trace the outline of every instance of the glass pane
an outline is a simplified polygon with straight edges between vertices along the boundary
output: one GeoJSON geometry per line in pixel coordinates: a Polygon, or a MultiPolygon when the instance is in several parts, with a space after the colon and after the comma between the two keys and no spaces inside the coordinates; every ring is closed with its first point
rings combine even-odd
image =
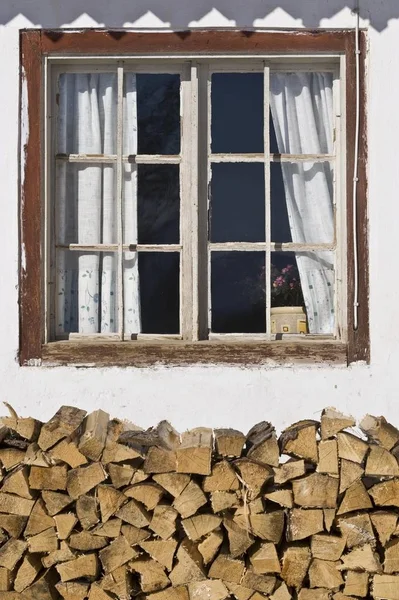
{"type": "Polygon", "coordinates": [[[334,253],[326,251],[318,252],[272,252],[271,257],[271,311],[272,333],[292,333],[333,334],[335,323],[334,290],[335,275],[334,268],[334,253]]]}
{"type": "Polygon", "coordinates": [[[141,333],[158,334],[179,334],[180,330],[180,254],[163,252],[144,252],[139,254],[139,265],[141,320],[141,333]]]}
{"type": "Polygon", "coordinates": [[[57,127],[57,153],[116,154],[116,126],[117,104],[117,73],[64,73],[59,75],[59,103],[57,127]]]}
{"type": "Polygon", "coordinates": [[[113,253],[87,252],[79,252],[64,250],[57,250],[56,277],[56,334],[76,332],[89,335],[99,333],[107,334],[118,332],[117,254],[113,253]]]}
{"type": "Polygon", "coordinates": [[[137,107],[138,129],[138,154],[156,154],[175,155],[180,153],[180,76],[176,74],[137,74],[137,107]]]}
{"type": "Polygon", "coordinates": [[[212,168],[210,213],[209,219],[210,237],[211,242],[250,242],[265,241],[265,196],[264,165],[260,163],[213,163],[212,168]]]}
{"type": "Polygon", "coordinates": [[[179,165],[138,165],[138,244],[178,244],[180,239],[179,224],[180,202],[179,177],[179,165]]]}
{"type": "Polygon", "coordinates": [[[117,214],[116,191],[116,176],[114,166],[105,164],[81,164],[58,161],[56,171],[55,207],[56,211],[56,243],[61,244],[79,243],[84,244],[106,244],[117,243],[117,214]]]}
{"type": "Polygon", "coordinates": [[[271,163],[271,236],[273,242],[316,243],[332,243],[334,239],[333,177],[333,168],[331,163],[325,162],[321,163],[305,162],[283,162],[281,163],[271,163]]]}
{"type": "Polygon", "coordinates": [[[263,99],[264,95],[263,73],[216,73],[212,75],[211,86],[211,153],[264,153],[263,126],[263,99]]]}
{"type": "Polygon", "coordinates": [[[272,120],[270,131],[270,147],[272,152],[295,154],[329,154],[333,152],[333,73],[309,72],[275,73],[270,74],[270,101],[272,120]]]}
{"type": "Polygon", "coordinates": [[[211,252],[211,295],[212,317],[211,330],[216,333],[264,333],[266,329],[265,308],[265,253],[252,251],[242,252],[232,251],[228,252],[211,252]]]}

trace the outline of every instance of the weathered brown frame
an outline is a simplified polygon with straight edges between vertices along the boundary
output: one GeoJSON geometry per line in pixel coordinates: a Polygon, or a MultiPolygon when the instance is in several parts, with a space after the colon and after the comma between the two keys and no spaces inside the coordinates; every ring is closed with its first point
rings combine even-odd
{"type": "MultiPolygon", "coordinates": [[[[50,365],[85,364],[101,366],[120,365],[145,366],[156,363],[177,364],[208,363],[239,364],[261,364],[269,360],[312,363],[318,362],[347,363],[370,360],[367,192],[367,140],[365,72],[366,48],[366,32],[360,31],[360,71],[361,91],[359,175],[357,198],[357,218],[359,269],[359,297],[358,330],[353,330],[353,308],[354,300],[353,277],[354,262],[348,260],[348,295],[348,343],[326,341],[280,342],[227,342],[204,341],[192,343],[62,342],[43,344],[42,241],[42,161],[43,135],[42,86],[44,57],[65,54],[106,55],[141,54],[232,54],[279,54],[343,53],[346,58],[346,115],[354,114],[356,92],[355,63],[355,34],[354,30],[269,32],[234,30],[217,31],[141,32],[98,30],[35,30],[21,31],[21,72],[27,96],[27,111],[29,137],[21,150],[20,238],[23,257],[20,266],[20,365],[46,364],[50,365]]],[[[352,216],[352,188],[354,165],[355,119],[348,118],[346,133],[347,155],[347,257],[353,256],[352,216]]]]}

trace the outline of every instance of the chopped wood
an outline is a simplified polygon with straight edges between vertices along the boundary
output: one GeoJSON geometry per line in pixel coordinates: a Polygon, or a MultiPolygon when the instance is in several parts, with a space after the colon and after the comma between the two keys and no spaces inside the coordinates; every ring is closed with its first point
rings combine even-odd
{"type": "Polygon", "coordinates": [[[42,424],[41,422],[35,419],[29,417],[27,418],[21,418],[17,417],[2,417],[1,421],[4,426],[13,431],[22,437],[29,441],[33,441],[37,440],[42,424]]]}
{"type": "Polygon", "coordinates": [[[211,494],[211,503],[213,512],[216,513],[223,511],[227,509],[239,506],[239,500],[238,496],[236,492],[216,491],[211,494]]]}
{"type": "Polygon", "coordinates": [[[336,435],[336,434],[349,427],[355,426],[356,424],[355,420],[351,416],[347,416],[342,413],[331,407],[329,407],[323,410],[321,418],[321,434],[322,440],[326,440],[336,435]]]}
{"type": "Polygon", "coordinates": [[[271,594],[275,587],[276,581],[276,577],[271,575],[259,574],[255,573],[252,567],[247,568],[241,581],[241,585],[248,588],[253,589],[259,592],[266,594],[271,594]]]}
{"type": "Polygon", "coordinates": [[[76,502],[76,513],[81,525],[83,529],[88,529],[98,523],[99,519],[97,501],[95,497],[86,495],[82,495],[76,502]]]}
{"type": "Polygon", "coordinates": [[[116,489],[129,485],[135,471],[131,465],[121,465],[110,463],[108,466],[108,471],[113,485],[116,489]]]}
{"type": "Polygon", "coordinates": [[[29,484],[32,489],[41,490],[51,490],[55,491],[60,490],[65,490],[67,485],[67,467],[65,466],[43,467],[32,466],[30,469],[29,484]]]}
{"type": "Polygon", "coordinates": [[[11,470],[23,462],[25,458],[25,451],[14,448],[9,448],[7,447],[0,449],[0,462],[7,471],[11,470]]]}
{"type": "Polygon", "coordinates": [[[103,523],[107,522],[121,507],[125,503],[128,501],[127,496],[123,493],[117,490],[111,485],[97,485],[97,495],[100,508],[101,515],[101,519],[103,523]]]}
{"type": "Polygon", "coordinates": [[[323,473],[331,475],[339,475],[338,456],[338,445],[336,439],[329,440],[320,441],[318,445],[318,451],[319,459],[318,464],[316,470],[319,473],[323,473]]]}
{"type": "Polygon", "coordinates": [[[74,582],[72,581],[65,583],[58,582],[55,587],[64,600],[85,600],[89,590],[89,584],[78,582],[74,582]]]}
{"type": "Polygon", "coordinates": [[[97,578],[99,570],[99,564],[97,556],[95,553],[89,553],[67,562],[59,564],[55,567],[59,574],[62,582],[65,582],[82,578],[83,579],[87,579],[91,581],[97,578]]]}
{"type": "Polygon", "coordinates": [[[98,461],[104,448],[107,435],[107,431],[109,419],[109,414],[101,410],[97,410],[87,415],[82,425],[83,431],[79,441],[79,451],[88,458],[93,461],[98,461]]]}
{"type": "Polygon", "coordinates": [[[254,426],[248,433],[246,438],[247,456],[252,459],[271,466],[277,467],[279,464],[279,460],[280,454],[275,429],[270,423],[264,421],[254,426]]]}
{"type": "Polygon", "coordinates": [[[338,561],[341,557],[346,545],[346,538],[332,535],[322,534],[317,534],[311,537],[311,551],[313,558],[317,558],[323,560],[334,561],[338,561]]]}
{"type": "Polygon", "coordinates": [[[245,437],[242,432],[232,429],[215,429],[214,431],[216,450],[218,454],[224,457],[239,458],[241,455],[245,441],[245,437]]]}
{"type": "Polygon", "coordinates": [[[326,532],[330,532],[331,529],[336,515],[336,509],[323,509],[324,519],[324,525],[326,532]]]}
{"type": "Polygon", "coordinates": [[[127,540],[130,546],[133,546],[147,539],[151,536],[151,532],[146,529],[137,528],[129,524],[122,524],[120,532],[127,540]]]}
{"type": "Polygon", "coordinates": [[[219,554],[212,564],[208,573],[209,577],[222,580],[228,582],[239,584],[242,580],[245,568],[245,564],[243,561],[231,558],[228,556],[223,554],[219,554]]]}
{"type": "MultiPolygon", "coordinates": [[[[177,563],[169,575],[170,580],[173,586],[177,586],[187,584],[196,581],[200,581],[207,578],[204,570],[202,557],[195,544],[186,538],[181,543],[176,553],[177,563]]],[[[213,576],[209,571],[209,576],[222,579],[221,577],[213,576]]]]}
{"type": "Polygon", "coordinates": [[[153,476],[153,480],[160,485],[170,494],[174,497],[176,497],[180,495],[189,483],[191,479],[189,475],[177,473],[164,473],[162,474],[157,474],[153,476]]]}
{"type": "Polygon", "coordinates": [[[165,567],[168,571],[172,571],[173,560],[176,550],[177,546],[177,542],[174,540],[153,540],[149,541],[144,541],[140,543],[140,547],[148,554],[159,563],[165,567]]]}
{"type": "Polygon", "coordinates": [[[238,600],[248,600],[253,596],[254,592],[253,590],[244,587],[238,584],[226,581],[225,584],[226,586],[234,597],[238,600]]]}
{"type": "Polygon", "coordinates": [[[116,513],[116,517],[129,524],[139,528],[149,526],[151,517],[147,512],[139,503],[132,499],[122,506],[116,513]]]}
{"type": "Polygon", "coordinates": [[[292,596],[288,589],[286,584],[282,581],[280,585],[274,592],[274,593],[270,596],[271,600],[292,600],[292,596]]]}
{"type": "Polygon", "coordinates": [[[3,481],[1,489],[3,493],[4,492],[17,495],[24,498],[31,499],[34,497],[29,487],[29,479],[28,481],[29,473],[28,468],[26,465],[25,467],[16,469],[7,476],[3,481]]]}
{"type": "Polygon", "coordinates": [[[196,513],[200,507],[206,504],[207,498],[199,486],[192,479],[190,482],[180,495],[174,501],[173,506],[180,514],[184,519],[189,517],[196,513]]]}
{"type": "Polygon", "coordinates": [[[50,450],[48,452],[48,456],[54,461],[59,461],[63,462],[67,464],[72,468],[76,468],[82,466],[88,462],[85,456],[79,451],[77,446],[75,442],[64,439],[55,446],[50,450]]]}
{"type": "Polygon", "coordinates": [[[131,596],[132,588],[133,588],[130,573],[126,564],[117,568],[109,574],[104,576],[101,581],[100,584],[101,589],[115,595],[119,598],[128,600],[131,596]]]}
{"type": "Polygon", "coordinates": [[[47,450],[56,444],[60,440],[69,436],[80,426],[86,414],[86,411],[73,407],[67,406],[62,406],[52,418],[51,420],[42,426],[38,440],[39,447],[43,450],[47,450]]]}
{"type": "Polygon", "coordinates": [[[135,557],[135,553],[124,536],[122,535],[113,541],[106,547],[99,552],[99,557],[105,573],[107,574],[135,557]]]}
{"type": "Polygon", "coordinates": [[[314,473],[303,478],[295,480],[292,484],[293,489],[294,501],[297,505],[310,508],[333,508],[336,506],[339,483],[337,479],[330,476],[317,473],[314,473]]]}
{"type": "Polygon", "coordinates": [[[189,590],[190,600],[223,600],[229,596],[229,592],[224,583],[220,580],[206,580],[204,581],[200,581],[189,584],[188,588],[189,590]]]}
{"type": "Polygon", "coordinates": [[[385,551],[383,567],[384,573],[390,574],[399,572],[399,539],[395,539],[385,545],[385,551]]]}
{"type": "Polygon", "coordinates": [[[323,511],[319,509],[293,509],[289,511],[288,518],[287,539],[290,541],[296,541],[301,540],[323,531],[323,511]]]}
{"type": "Polygon", "coordinates": [[[342,556],[342,564],[338,569],[345,570],[366,571],[370,573],[378,573],[382,571],[382,568],[379,559],[378,554],[375,552],[370,544],[365,544],[364,546],[354,549],[347,554],[342,556]]]}
{"type": "Polygon", "coordinates": [[[0,567],[0,593],[3,592],[9,591],[11,587],[12,582],[11,573],[9,570],[3,567],[0,567]]]}
{"type": "Polygon", "coordinates": [[[254,573],[258,574],[273,573],[280,573],[281,570],[280,563],[277,553],[275,544],[271,543],[263,543],[258,550],[257,550],[250,555],[250,560],[254,573]]]}
{"type": "Polygon", "coordinates": [[[34,500],[27,499],[19,497],[15,495],[4,493],[0,493],[0,512],[8,514],[18,515],[28,517],[32,510],[34,504],[34,500]]]}
{"type": "Polygon", "coordinates": [[[310,589],[306,588],[302,588],[299,592],[298,596],[298,600],[330,600],[332,591],[324,588],[316,588],[310,589]]]}
{"type": "Polygon", "coordinates": [[[230,464],[226,460],[217,463],[213,466],[211,475],[204,478],[203,483],[203,488],[204,492],[225,491],[234,491],[238,490],[240,486],[239,481],[234,470],[230,464]]]}
{"type": "Polygon", "coordinates": [[[70,549],[66,542],[62,541],[60,545],[60,548],[51,552],[47,555],[43,557],[41,562],[45,568],[50,568],[54,565],[62,562],[66,562],[74,559],[75,555],[70,549]]]}
{"type": "Polygon", "coordinates": [[[9,570],[12,571],[16,565],[22,557],[26,550],[28,545],[27,542],[21,541],[12,538],[0,547],[0,566],[9,570]]]}
{"type": "Polygon", "coordinates": [[[394,506],[399,507],[399,478],[382,482],[375,485],[370,489],[369,488],[369,493],[373,499],[375,505],[380,506],[394,506]]]}
{"type": "Polygon", "coordinates": [[[88,600],[112,600],[113,596],[107,592],[102,589],[98,584],[94,583],[92,583],[90,587],[89,595],[88,596],[88,600]]]}
{"type": "Polygon", "coordinates": [[[274,475],[272,467],[255,462],[245,458],[236,460],[233,464],[244,483],[245,487],[249,489],[251,498],[254,498],[260,494],[264,486],[274,475]]]}
{"type": "Polygon", "coordinates": [[[55,585],[58,580],[55,571],[51,570],[46,570],[32,585],[25,589],[21,596],[22,596],[23,600],[56,600],[58,595],[55,591],[55,585]]]}
{"type": "Polygon", "coordinates": [[[207,535],[203,541],[198,544],[198,550],[202,556],[204,565],[209,564],[215,557],[220,548],[223,541],[223,535],[220,530],[216,530],[207,535]]]}
{"type": "Polygon", "coordinates": [[[156,446],[151,446],[146,455],[143,468],[145,473],[153,473],[158,474],[175,472],[177,467],[176,460],[176,455],[175,451],[167,450],[163,448],[159,448],[156,446]]]}
{"type": "Polygon", "coordinates": [[[186,586],[182,585],[183,586],[177,586],[169,587],[161,591],[145,595],[148,600],[189,600],[189,595],[188,590],[186,586]]]}
{"type": "Polygon", "coordinates": [[[274,480],[276,484],[283,484],[296,478],[301,477],[306,474],[305,461],[303,460],[298,460],[292,459],[274,469],[274,480]]]}
{"type": "MultiPolygon", "coordinates": [[[[370,513],[371,521],[376,531],[381,544],[385,546],[386,542],[391,538],[396,529],[398,520],[398,514],[392,513],[385,511],[376,511],[370,513]]],[[[2,526],[0,520],[0,527],[2,526]]]]}
{"type": "Polygon", "coordinates": [[[55,528],[52,527],[40,533],[28,538],[28,549],[30,553],[38,553],[51,552],[58,549],[58,539],[55,528]]]}
{"type": "MultiPolygon", "coordinates": [[[[247,515],[260,514],[266,512],[265,509],[262,497],[260,496],[250,501],[246,500],[246,502],[242,501],[237,509],[236,508],[235,514],[236,516],[241,515],[247,515]]],[[[242,497],[242,494],[239,495],[242,497]]]]}
{"type": "MultiPolygon", "coordinates": [[[[102,537],[114,538],[119,536],[121,532],[122,522],[119,518],[114,518],[109,520],[105,523],[99,525],[91,532],[95,535],[102,537]]],[[[134,526],[127,525],[127,527],[132,527],[134,526]]]]}
{"type": "Polygon", "coordinates": [[[249,522],[251,533],[262,540],[269,541],[276,543],[280,543],[284,528],[284,511],[275,510],[264,514],[250,514],[247,519],[244,514],[233,518],[242,527],[247,528],[249,522]]]}
{"type": "Polygon", "coordinates": [[[76,499],[88,492],[106,479],[107,475],[100,463],[93,463],[88,466],[69,470],[67,476],[67,490],[69,495],[74,499],[76,499]]]}
{"type": "Polygon", "coordinates": [[[278,504],[281,506],[288,508],[293,508],[293,492],[289,489],[281,489],[265,494],[265,498],[268,500],[278,504]]]}
{"type": "Polygon", "coordinates": [[[145,431],[136,427],[132,431],[131,429],[121,432],[119,436],[119,441],[130,446],[142,446],[147,447],[156,446],[162,448],[174,450],[180,443],[180,437],[177,431],[166,421],[161,421],[156,428],[151,427],[145,431]]]}
{"type": "Polygon", "coordinates": [[[345,582],[344,594],[350,596],[354,596],[363,598],[367,597],[369,589],[369,574],[366,572],[352,571],[348,571],[345,582]]]}
{"type": "Polygon", "coordinates": [[[362,431],[371,439],[376,442],[389,451],[399,443],[399,430],[392,425],[388,423],[384,417],[375,417],[367,414],[360,423],[359,425],[362,431]]]}
{"type": "Polygon", "coordinates": [[[362,463],[369,448],[368,444],[359,438],[352,434],[346,433],[338,433],[337,437],[338,441],[338,454],[340,459],[344,459],[349,460],[353,462],[361,464],[362,463]]]}
{"type": "Polygon", "coordinates": [[[19,515],[0,514],[0,529],[4,530],[8,533],[10,537],[18,538],[21,534],[25,527],[27,522],[27,518],[19,515]]]}
{"type": "Polygon", "coordinates": [[[297,545],[288,547],[284,552],[282,560],[282,567],[281,576],[288,587],[293,587],[297,590],[301,588],[304,580],[307,575],[309,566],[311,561],[311,554],[308,546],[297,545]]]}
{"type": "Polygon", "coordinates": [[[387,600],[399,600],[399,575],[375,575],[373,578],[372,592],[372,596],[376,599],[387,600]]]}
{"type": "Polygon", "coordinates": [[[101,461],[103,464],[114,463],[118,463],[139,458],[141,458],[141,453],[137,450],[116,442],[114,441],[107,441],[103,452],[101,461]]]}
{"type": "Polygon", "coordinates": [[[155,483],[149,482],[145,482],[143,483],[137,484],[125,489],[124,492],[125,496],[132,498],[140,502],[145,506],[147,510],[153,510],[159,503],[161,499],[164,494],[163,488],[155,483]]]}
{"type": "Polygon", "coordinates": [[[296,423],[284,430],[280,437],[280,445],[282,453],[295,456],[306,459],[312,462],[316,463],[318,459],[317,443],[316,438],[316,431],[318,424],[316,421],[304,420],[296,423]]]}
{"type": "Polygon", "coordinates": [[[77,522],[77,517],[72,513],[64,513],[62,514],[58,514],[53,517],[56,525],[57,533],[59,539],[64,540],[68,538],[71,532],[75,526],[77,522]]]}
{"type": "Polygon", "coordinates": [[[203,514],[195,516],[182,520],[181,524],[183,527],[186,534],[190,540],[195,541],[203,537],[212,531],[220,526],[222,519],[216,515],[210,514],[203,514]]]}
{"type": "Polygon", "coordinates": [[[396,458],[388,451],[382,447],[376,446],[371,446],[369,455],[368,455],[366,464],[365,473],[366,476],[377,477],[385,477],[383,476],[392,477],[399,476],[399,465],[396,458]]]}
{"type": "Polygon", "coordinates": [[[370,499],[369,495],[363,483],[359,480],[354,483],[347,489],[340,505],[336,514],[339,515],[357,510],[360,510],[372,508],[372,503],[370,499]]]}
{"type": "Polygon", "coordinates": [[[129,568],[140,575],[140,587],[143,592],[147,593],[159,591],[165,588],[170,584],[170,580],[166,574],[163,566],[153,559],[147,557],[129,562],[129,568]]]}
{"type": "Polygon", "coordinates": [[[181,437],[181,444],[176,450],[176,459],[177,463],[176,472],[193,474],[208,475],[211,473],[211,457],[213,442],[213,433],[211,429],[203,428],[197,428],[190,431],[184,432],[181,437]]]}
{"type": "Polygon", "coordinates": [[[151,522],[150,523],[149,528],[155,533],[165,540],[169,539],[174,533],[176,530],[176,520],[178,516],[178,512],[172,507],[164,505],[158,505],[154,510],[151,522]]]}
{"type": "Polygon", "coordinates": [[[363,545],[369,543],[373,544],[375,540],[374,534],[370,518],[367,513],[361,513],[361,514],[339,518],[337,522],[337,526],[341,530],[342,534],[346,539],[346,544],[348,548],[351,548],[363,545]]]}
{"type": "Polygon", "coordinates": [[[69,537],[68,543],[70,548],[86,552],[103,548],[107,545],[106,539],[102,537],[94,535],[87,531],[84,530],[80,532],[73,534],[69,537]]]}
{"type": "Polygon", "coordinates": [[[237,558],[243,554],[253,545],[255,541],[253,537],[249,533],[247,529],[243,529],[236,523],[230,519],[224,519],[223,522],[224,528],[226,529],[229,542],[229,546],[230,556],[233,558],[237,558]]]}
{"type": "Polygon", "coordinates": [[[28,447],[25,454],[24,460],[24,464],[29,465],[46,467],[51,466],[51,459],[49,455],[41,450],[37,443],[33,442],[28,447]]]}
{"type": "Polygon", "coordinates": [[[27,525],[24,534],[26,536],[31,536],[40,533],[45,530],[54,526],[54,522],[53,517],[49,516],[42,498],[39,498],[36,502],[29,517],[27,525]]]}
{"type": "Polygon", "coordinates": [[[55,515],[72,503],[73,499],[69,495],[57,492],[50,491],[44,490],[41,495],[46,507],[47,512],[51,516],[55,515]]]}
{"type": "Polygon", "coordinates": [[[314,557],[309,568],[309,579],[311,588],[320,587],[338,591],[340,587],[344,582],[341,574],[339,570],[341,563],[338,561],[328,561],[315,558],[314,557]]]}
{"type": "Polygon", "coordinates": [[[340,494],[348,489],[355,482],[360,480],[364,473],[364,469],[358,464],[349,460],[341,459],[340,462],[340,483],[339,492],[340,494]]]}

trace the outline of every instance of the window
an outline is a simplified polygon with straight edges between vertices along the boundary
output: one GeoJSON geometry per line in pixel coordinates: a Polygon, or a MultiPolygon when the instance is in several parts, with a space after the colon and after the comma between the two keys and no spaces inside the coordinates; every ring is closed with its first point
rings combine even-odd
{"type": "MultiPolygon", "coordinates": [[[[38,360],[77,362],[107,363],[140,364],[141,360],[259,362],[269,358],[348,360],[368,359],[367,292],[367,266],[363,263],[359,273],[362,292],[360,330],[353,331],[353,279],[350,180],[353,125],[348,109],[353,110],[353,33],[293,34],[225,32],[191,32],[187,34],[127,34],[128,40],[99,32],[62,33],[29,31],[22,34],[26,89],[25,109],[29,123],[22,203],[22,242],[33,228],[36,245],[24,248],[21,275],[21,363],[38,360]],[[39,318],[34,332],[24,330],[29,303],[39,318]],[[43,154],[32,154],[32,111],[43,154]],[[32,79],[43,72],[43,103],[32,79]],[[28,224],[24,218],[35,205],[34,222],[28,224]],[[73,36],[80,36],[81,46],[71,45],[73,36]],[[36,303],[25,294],[30,288],[36,295],[36,303]],[[290,51],[278,52],[283,39],[290,51]],[[32,257],[30,251],[41,253],[42,260],[32,257]]],[[[358,228],[365,216],[364,179],[357,202],[358,228]]],[[[360,255],[367,263],[366,238],[360,234],[360,255]]]]}

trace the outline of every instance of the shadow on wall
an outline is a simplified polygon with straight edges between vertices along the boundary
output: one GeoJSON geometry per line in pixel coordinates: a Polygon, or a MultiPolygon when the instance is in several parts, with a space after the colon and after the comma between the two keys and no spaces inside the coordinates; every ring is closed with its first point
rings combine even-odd
{"type": "MultiPolygon", "coordinates": [[[[72,23],[82,15],[86,13],[93,23],[104,24],[108,27],[119,27],[134,23],[150,11],[162,22],[174,28],[187,27],[190,23],[197,22],[214,9],[224,16],[227,24],[243,27],[253,26],[257,19],[263,19],[278,7],[296,19],[300,20],[302,25],[308,28],[319,27],[321,20],[330,18],[345,9],[353,9],[356,0],[111,0],[41,0],[0,0],[0,24],[7,24],[19,15],[33,25],[40,25],[44,27],[61,27],[72,23]]],[[[381,31],[386,27],[390,19],[399,18],[399,0],[360,0],[362,18],[366,19],[374,29],[381,31]]]]}

